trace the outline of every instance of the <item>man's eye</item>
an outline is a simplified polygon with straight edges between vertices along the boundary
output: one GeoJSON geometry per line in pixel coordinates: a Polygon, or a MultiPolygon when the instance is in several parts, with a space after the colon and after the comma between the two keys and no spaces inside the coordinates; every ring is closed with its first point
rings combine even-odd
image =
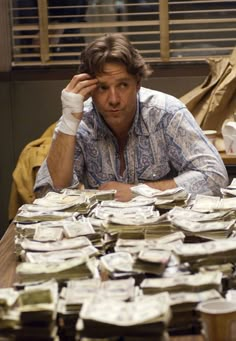
{"type": "Polygon", "coordinates": [[[99,85],[98,88],[99,90],[103,91],[107,90],[107,86],[103,85],[99,85]]]}
{"type": "Polygon", "coordinates": [[[121,88],[125,88],[129,85],[126,83],[121,83],[120,86],[121,88]]]}

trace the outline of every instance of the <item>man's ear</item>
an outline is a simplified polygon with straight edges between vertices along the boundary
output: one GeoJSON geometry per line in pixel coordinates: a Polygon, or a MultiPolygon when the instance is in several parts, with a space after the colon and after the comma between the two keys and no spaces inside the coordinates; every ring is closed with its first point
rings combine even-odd
{"type": "Polygon", "coordinates": [[[139,91],[141,86],[141,79],[137,79],[137,83],[136,87],[137,91],[139,91]]]}

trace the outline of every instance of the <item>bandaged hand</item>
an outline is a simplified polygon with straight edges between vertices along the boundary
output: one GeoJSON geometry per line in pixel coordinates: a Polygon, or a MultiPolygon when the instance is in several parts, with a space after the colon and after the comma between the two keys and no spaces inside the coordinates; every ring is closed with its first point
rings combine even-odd
{"type": "Polygon", "coordinates": [[[75,136],[81,119],[76,117],[76,116],[72,114],[81,114],[82,119],[83,107],[84,98],[81,94],[69,92],[64,89],[61,94],[62,108],[62,116],[57,127],[57,130],[65,134],[75,136]]]}

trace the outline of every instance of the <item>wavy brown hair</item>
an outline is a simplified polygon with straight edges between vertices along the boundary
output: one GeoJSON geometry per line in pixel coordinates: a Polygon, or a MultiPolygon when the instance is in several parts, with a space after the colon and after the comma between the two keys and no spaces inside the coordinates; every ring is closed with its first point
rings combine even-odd
{"type": "Polygon", "coordinates": [[[146,63],[141,55],[138,50],[134,48],[134,47],[125,35],[118,33],[113,33],[111,34],[106,34],[103,36],[98,38],[89,44],[87,46],[82,52],[81,54],[79,70],[80,73],[87,73],[94,77],[104,72],[104,64],[111,62],[117,62],[121,63],[125,65],[128,73],[137,77],[138,81],[143,78],[147,78],[152,72],[150,66],[146,63]]]}

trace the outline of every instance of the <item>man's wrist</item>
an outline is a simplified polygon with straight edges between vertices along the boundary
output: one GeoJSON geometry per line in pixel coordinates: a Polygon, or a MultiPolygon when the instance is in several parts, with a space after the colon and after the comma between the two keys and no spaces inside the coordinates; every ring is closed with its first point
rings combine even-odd
{"type": "Polygon", "coordinates": [[[176,188],[177,186],[174,180],[175,179],[168,179],[170,180],[166,180],[150,181],[151,182],[147,181],[143,183],[155,189],[158,189],[163,191],[169,189],[176,188]]]}
{"type": "Polygon", "coordinates": [[[63,133],[70,135],[75,136],[81,119],[77,117],[79,116],[83,117],[82,116],[83,110],[83,105],[84,97],[80,94],[69,92],[64,89],[61,94],[62,108],[62,116],[58,125],[56,129],[63,133]]]}
{"type": "Polygon", "coordinates": [[[61,118],[57,126],[56,130],[68,135],[75,136],[77,132],[78,127],[81,120],[78,119],[73,116],[72,114],[68,113],[64,113],[61,118]]]}

